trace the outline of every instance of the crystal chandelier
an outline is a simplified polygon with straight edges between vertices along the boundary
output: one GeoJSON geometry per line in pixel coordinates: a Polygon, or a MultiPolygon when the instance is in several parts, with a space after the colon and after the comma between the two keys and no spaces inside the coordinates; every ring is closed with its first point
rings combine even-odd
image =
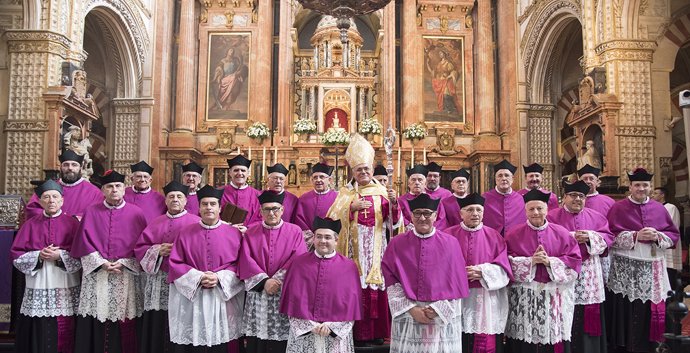
{"type": "Polygon", "coordinates": [[[364,15],[379,10],[388,4],[391,0],[305,0],[297,0],[303,7],[325,15],[333,16],[336,20],[337,26],[340,31],[341,43],[348,43],[348,30],[350,26],[350,18],[360,15],[364,15]]]}

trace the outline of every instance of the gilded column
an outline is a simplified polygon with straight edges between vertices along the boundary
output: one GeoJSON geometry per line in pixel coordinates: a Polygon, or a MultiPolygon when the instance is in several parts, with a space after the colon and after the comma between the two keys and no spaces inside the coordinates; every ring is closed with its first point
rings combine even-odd
{"type": "Polygon", "coordinates": [[[194,130],[195,122],[196,82],[195,77],[196,39],[195,28],[196,24],[195,7],[195,0],[181,0],[180,11],[179,38],[178,58],[177,63],[175,118],[175,122],[174,127],[175,131],[186,131],[190,132],[194,130]]]}
{"type": "Polygon", "coordinates": [[[476,85],[477,89],[476,94],[476,115],[479,122],[479,134],[493,134],[496,132],[495,89],[494,54],[493,54],[495,43],[493,42],[491,1],[478,1],[477,6],[477,35],[475,39],[477,47],[477,57],[482,59],[476,61],[476,85]]]}

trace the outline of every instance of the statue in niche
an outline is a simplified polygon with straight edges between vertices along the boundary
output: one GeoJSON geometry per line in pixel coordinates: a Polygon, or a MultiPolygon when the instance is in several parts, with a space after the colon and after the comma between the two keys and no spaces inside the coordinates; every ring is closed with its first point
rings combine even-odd
{"type": "Polygon", "coordinates": [[[83,138],[82,128],[73,124],[63,136],[63,140],[64,148],[74,151],[75,153],[84,157],[84,161],[82,171],[82,176],[86,178],[90,177],[93,173],[93,164],[89,154],[92,144],[88,138],[83,138]]]}
{"type": "Polygon", "coordinates": [[[577,169],[579,169],[583,167],[587,164],[599,169],[602,169],[601,160],[600,154],[593,140],[587,140],[585,143],[585,152],[578,158],[577,169]]]}
{"type": "Polygon", "coordinates": [[[341,129],[339,122],[338,113],[339,112],[335,112],[334,118],[333,119],[333,123],[332,127],[337,130],[341,129]]]}

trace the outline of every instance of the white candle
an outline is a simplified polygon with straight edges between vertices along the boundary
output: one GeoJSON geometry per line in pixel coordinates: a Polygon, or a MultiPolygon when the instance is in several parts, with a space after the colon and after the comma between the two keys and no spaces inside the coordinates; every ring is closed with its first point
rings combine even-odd
{"type": "Polygon", "coordinates": [[[396,172],[398,178],[400,178],[401,168],[401,149],[399,146],[398,150],[397,161],[397,174],[396,172]]]}
{"type": "Polygon", "coordinates": [[[278,163],[278,147],[276,144],[274,147],[274,159],[273,163],[274,165],[278,163]]]}
{"type": "Polygon", "coordinates": [[[237,154],[240,155],[241,154],[241,150],[239,144],[237,147],[237,154]]]}
{"type": "Polygon", "coordinates": [[[249,146],[248,149],[248,159],[251,160],[252,156],[251,146],[249,146]]]}
{"type": "Polygon", "coordinates": [[[426,166],[427,162],[427,159],[426,146],[424,146],[423,153],[423,162],[426,166]]]}
{"type": "Polygon", "coordinates": [[[262,157],[262,178],[265,176],[264,171],[266,167],[266,146],[263,146],[262,157]]]}
{"type": "Polygon", "coordinates": [[[412,145],[411,152],[411,162],[410,167],[413,168],[414,166],[414,145],[412,145]]]}

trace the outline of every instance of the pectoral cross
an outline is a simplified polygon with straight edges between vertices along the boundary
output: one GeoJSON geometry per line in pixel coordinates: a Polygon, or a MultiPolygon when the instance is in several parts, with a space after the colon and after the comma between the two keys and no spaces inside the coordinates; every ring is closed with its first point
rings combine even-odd
{"type": "Polygon", "coordinates": [[[367,218],[368,218],[368,208],[365,208],[362,212],[364,213],[364,217],[367,218]]]}

